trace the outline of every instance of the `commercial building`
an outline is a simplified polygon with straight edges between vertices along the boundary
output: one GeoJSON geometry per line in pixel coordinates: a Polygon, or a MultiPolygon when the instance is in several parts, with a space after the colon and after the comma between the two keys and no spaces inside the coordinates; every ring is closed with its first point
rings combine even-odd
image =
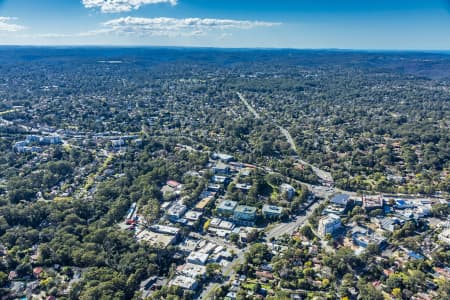
{"type": "Polygon", "coordinates": [[[264,205],[262,209],[262,211],[263,215],[267,218],[279,218],[282,214],[283,208],[279,206],[269,205],[264,205]]]}
{"type": "Polygon", "coordinates": [[[176,236],[172,235],[155,232],[147,230],[143,230],[136,235],[137,240],[142,242],[146,242],[152,246],[164,248],[172,244],[176,241],[176,236]]]}
{"type": "Polygon", "coordinates": [[[376,209],[382,209],[383,207],[383,198],[381,195],[369,196],[364,195],[362,198],[363,207],[366,211],[370,211],[376,209]]]}
{"type": "Polygon", "coordinates": [[[290,200],[295,196],[295,190],[291,185],[284,183],[280,186],[280,190],[282,194],[286,194],[286,195],[289,201],[290,200]]]}
{"type": "Polygon", "coordinates": [[[209,196],[202,199],[198,202],[194,208],[194,210],[202,212],[204,209],[214,198],[213,196],[209,196]]]}
{"type": "Polygon", "coordinates": [[[186,261],[189,263],[201,265],[205,265],[208,259],[209,255],[210,254],[205,253],[195,252],[191,252],[187,258],[186,261]]]}
{"type": "Polygon", "coordinates": [[[184,217],[184,218],[188,220],[188,221],[195,222],[199,221],[201,217],[203,214],[202,212],[194,211],[192,210],[187,212],[186,213],[184,217]]]}
{"type": "Polygon", "coordinates": [[[198,246],[200,240],[188,238],[178,245],[179,250],[183,253],[183,254],[188,255],[192,252],[196,250],[198,246]]]}
{"type": "Polygon", "coordinates": [[[384,230],[391,232],[392,232],[395,230],[396,226],[401,224],[401,222],[399,219],[395,218],[386,217],[380,220],[379,221],[379,227],[384,230]]]}
{"type": "Polygon", "coordinates": [[[330,204],[324,209],[324,213],[331,214],[342,215],[347,211],[349,204],[349,199],[350,199],[349,195],[345,194],[337,194],[330,199],[330,204]]]}
{"type": "Polygon", "coordinates": [[[195,279],[206,276],[206,267],[202,265],[187,263],[178,267],[177,268],[177,273],[180,275],[188,277],[195,279]]]}
{"type": "Polygon", "coordinates": [[[180,202],[176,202],[168,209],[167,214],[167,215],[171,221],[176,221],[182,217],[186,211],[187,209],[186,205],[185,205],[180,202]]]}
{"type": "Polygon", "coordinates": [[[370,230],[358,226],[352,229],[352,240],[354,244],[363,248],[367,248],[369,244],[373,244],[378,246],[382,249],[386,244],[386,238],[370,231],[370,230]]]}
{"type": "Polygon", "coordinates": [[[230,200],[225,200],[221,202],[217,208],[217,212],[220,214],[224,215],[229,216],[233,215],[233,213],[237,205],[237,202],[230,200]]]}
{"type": "Polygon", "coordinates": [[[169,283],[170,286],[177,286],[182,288],[182,289],[195,291],[197,289],[198,285],[198,284],[197,280],[190,277],[185,276],[181,275],[178,275],[171,281],[169,283]]]}
{"type": "Polygon", "coordinates": [[[174,235],[178,235],[178,234],[180,230],[179,228],[169,226],[161,225],[152,225],[151,227],[150,225],[150,230],[154,231],[155,232],[167,234],[174,235]]]}
{"type": "Polygon", "coordinates": [[[234,157],[230,155],[221,153],[214,153],[212,156],[213,159],[217,159],[221,160],[221,161],[226,163],[230,162],[234,160],[234,157]]]}
{"type": "Polygon", "coordinates": [[[400,199],[394,199],[395,203],[394,207],[397,209],[403,210],[404,209],[414,208],[414,204],[411,202],[406,200],[400,199]]]}
{"type": "Polygon", "coordinates": [[[330,199],[330,203],[344,207],[348,207],[347,206],[350,200],[350,196],[346,194],[337,194],[330,199]]]}
{"type": "Polygon", "coordinates": [[[333,234],[337,229],[341,227],[341,222],[339,216],[333,214],[329,214],[319,220],[318,231],[321,236],[324,237],[328,234],[333,234]]]}
{"type": "Polygon", "coordinates": [[[218,162],[213,168],[213,170],[214,174],[223,175],[228,175],[230,172],[230,167],[228,165],[221,162],[218,162]]]}
{"type": "Polygon", "coordinates": [[[223,220],[219,218],[213,218],[212,220],[211,218],[210,226],[211,228],[215,228],[227,230],[233,230],[235,226],[234,225],[234,224],[228,221],[223,220]]]}
{"type": "Polygon", "coordinates": [[[234,221],[241,225],[251,226],[253,223],[256,217],[256,208],[254,207],[244,205],[240,205],[236,207],[234,211],[233,216],[234,221]]]}
{"type": "Polygon", "coordinates": [[[446,229],[440,233],[438,237],[440,241],[444,242],[445,243],[450,245],[450,229],[446,229]]]}

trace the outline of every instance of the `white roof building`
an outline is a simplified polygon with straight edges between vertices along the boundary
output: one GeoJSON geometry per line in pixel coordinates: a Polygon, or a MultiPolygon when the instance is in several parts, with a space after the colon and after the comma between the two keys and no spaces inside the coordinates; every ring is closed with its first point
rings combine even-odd
{"type": "Polygon", "coordinates": [[[198,283],[197,280],[193,279],[193,278],[181,275],[177,276],[173,279],[173,280],[169,282],[169,285],[179,286],[180,287],[187,290],[194,290],[198,287],[198,283]]]}
{"type": "Polygon", "coordinates": [[[438,237],[439,237],[439,240],[447,244],[450,244],[450,229],[446,229],[440,233],[438,237]]]}
{"type": "Polygon", "coordinates": [[[206,273],[206,267],[202,265],[187,263],[186,264],[179,267],[178,270],[179,274],[188,277],[195,279],[199,277],[203,277],[206,273]]]}
{"type": "Polygon", "coordinates": [[[184,218],[190,221],[197,221],[201,218],[202,214],[203,213],[199,212],[191,210],[191,211],[186,212],[184,218]]]}
{"type": "Polygon", "coordinates": [[[205,265],[208,259],[209,255],[210,254],[198,252],[191,252],[189,256],[187,257],[186,261],[189,263],[201,265],[205,265]]]}

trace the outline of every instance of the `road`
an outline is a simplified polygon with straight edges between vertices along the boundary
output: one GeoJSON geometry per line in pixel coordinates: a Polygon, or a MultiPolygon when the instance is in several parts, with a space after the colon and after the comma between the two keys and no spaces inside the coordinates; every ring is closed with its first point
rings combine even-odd
{"type": "MultiPolygon", "coordinates": [[[[222,268],[221,273],[224,277],[233,278],[233,277],[235,273],[235,269],[234,267],[240,264],[244,263],[245,254],[248,248],[246,247],[241,250],[240,249],[238,253],[236,253],[237,257],[231,262],[222,268]]],[[[215,289],[223,285],[225,283],[212,283],[212,282],[205,286],[202,292],[198,297],[197,299],[212,299],[211,294],[215,289]]]]}
{"type": "MultiPolygon", "coordinates": [[[[333,182],[333,177],[332,179],[331,173],[318,168],[307,162],[303,160],[298,158],[297,161],[304,165],[311,167],[314,172],[318,177],[324,181],[329,182],[333,182]]],[[[294,150],[297,155],[299,154],[297,147],[294,140],[288,130],[283,127],[279,125],[276,125],[285,137],[293,150],[294,150]]]]}
{"type": "Polygon", "coordinates": [[[277,238],[285,234],[292,235],[298,228],[303,226],[306,223],[308,218],[313,211],[319,206],[321,202],[325,201],[325,199],[321,199],[320,201],[317,201],[313,204],[306,210],[306,214],[303,216],[298,216],[296,220],[288,223],[281,223],[276,226],[270,230],[266,233],[266,239],[270,241],[273,238],[277,238]]]}
{"type": "Polygon", "coordinates": [[[240,92],[237,92],[237,94],[240,99],[245,105],[250,112],[254,115],[256,119],[260,119],[261,117],[259,113],[252,107],[240,92]]]}
{"type": "MultiPolygon", "coordinates": [[[[307,162],[303,160],[298,158],[297,161],[302,164],[305,165],[310,166],[314,172],[318,177],[324,181],[329,182],[333,182],[333,177],[332,179],[331,173],[318,168],[307,162]]],[[[276,124],[276,125],[285,137],[288,142],[293,150],[298,156],[298,150],[294,140],[288,130],[280,125],[276,124]]],[[[254,115],[256,119],[260,119],[261,115],[250,105],[243,95],[239,92],[237,92],[237,94],[239,98],[244,104],[249,111],[254,115]]]]}
{"type": "Polygon", "coordinates": [[[5,115],[11,113],[17,112],[21,110],[18,109],[11,109],[9,110],[0,112],[0,116],[5,115]]]}

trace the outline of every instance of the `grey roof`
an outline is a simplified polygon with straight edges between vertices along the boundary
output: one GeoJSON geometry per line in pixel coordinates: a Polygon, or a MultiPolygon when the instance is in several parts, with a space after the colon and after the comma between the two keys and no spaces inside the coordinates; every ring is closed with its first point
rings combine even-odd
{"type": "Polygon", "coordinates": [[[350,196],[346,194],[338,194],[334,196],[333,196],[331,200],[329,201],[335,204],[341,205],[345,206],[349,200],[350,196]]]}

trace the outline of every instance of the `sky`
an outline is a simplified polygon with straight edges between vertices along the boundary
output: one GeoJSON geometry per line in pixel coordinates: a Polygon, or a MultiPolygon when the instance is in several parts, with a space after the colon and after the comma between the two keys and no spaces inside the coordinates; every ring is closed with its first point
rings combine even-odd
{"type": "Polygon", "coordinates": [[[124,46],[183,46],[249,48],[308,48],[373,49],[408,50],[450,50],[450,1],[442,0],[0,0],[0,45],[101,45],[124,46]]]}

